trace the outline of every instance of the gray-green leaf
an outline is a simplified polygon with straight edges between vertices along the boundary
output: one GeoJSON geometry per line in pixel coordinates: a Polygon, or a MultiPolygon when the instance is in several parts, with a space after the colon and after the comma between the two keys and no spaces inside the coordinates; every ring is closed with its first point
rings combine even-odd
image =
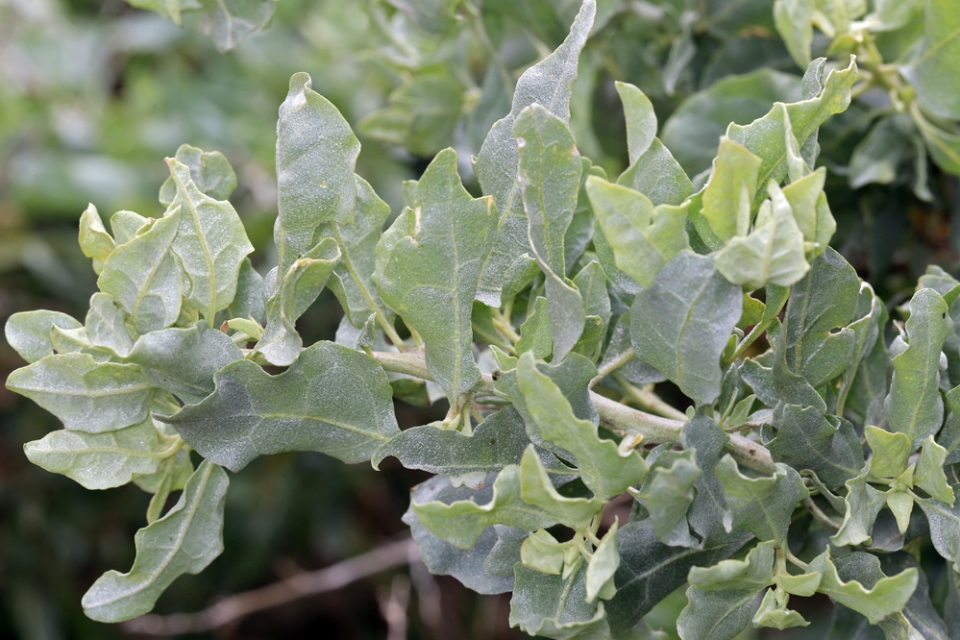
{"type": "Polygon", "coordinates": [[[5,325],[5,337],[8,344],[25,360],[30,364],[43,358],[54,354],[54,347],[51,341],[50,334],[53,327],[70,330],[75,329],[80,329],[83,325],[71,316],[60,312],[44,310],[13,313],[8,319],[5,325]]]}

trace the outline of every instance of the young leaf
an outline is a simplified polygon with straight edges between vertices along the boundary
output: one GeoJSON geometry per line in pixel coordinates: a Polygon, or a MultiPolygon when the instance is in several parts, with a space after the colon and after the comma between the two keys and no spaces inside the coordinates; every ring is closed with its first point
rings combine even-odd
{"type": "Polygon", "coordinates": [[[207,328],[203,322],[199,322],[189,328],[172,328],[148,333],[139,337],[127,360],[140,366],[143,373],[155,386],[170,392],[186,404],[196,404],[214,391],[214,374],[227,365],[243,358],[241,350],[220,330],[207,328]]]}
{"type": "Polygon", "coordinates": [[[933,440],[933,436],[928,436],[923,444],[914,479],[915,485],[923,489],[934,498],[951,506],[954,504],[955,496],[953,490],[947,483],[944,467],[947,451],[933,440]]]}
{"type": "Polygon", "coordinates": [[[728,532],[741,525],[762,540],[771,540],[777,543],[784,542],[792,514],[797,504],[808,495],[799,474],[788,466],[778,462],[776,473],[771,477],[748,478],[742,475],[732,457],[726,455],[719,462],[716,468],[717,476],[723,484],[725,497],[729,510],[724,519],[724,525],[728,532]]]}
{"type": "Polygon", "coordinates": [[[471,499],[460,500],[447,504],[438,500],[430,500],[422,503],[412,502],[411,509],[422,524],[435,534],[459,548],[468,549],[474,546],[485,528],[495,524],[503,524],[526,531],[533,531],[556,524],[556,520],[545,512],[526,503],[521,497],[521,474],[519,466],[511,465],[501,471],[493,485],[493,496],[487,504],[479,505],[471,499]]]}
{"type": "Polygon", "coordinates": [[[630,490],[631,495],[640,500],[649,513],[657,538],[665,544],[672,546],[696,547],[700,544],[691,534],[687,518],[687,512],[695,497],[694,488],[701,472],[694,459],[694,450],[688,449],[682,452],[662,451],[651,463],[650,471],[639,490],[630,490]]]}
{"type": "Polygon", "coordinates": [[[662,267],[679,252],[690,247],[686,230],[686,213],[684,208],[665,206],[655,208],[647,197],[627,187],[611,184],[598,177],[590,176],[586,182],[586,190],[604,237],[612,249],[617,268],[622,271],[644,287],[649,287],[662,267]]]}
{"type": "Polygon", "coordinates": [[[872,474],[882,478],[898,478],[906,468],[908,459],[913,451],[910,438],[901,433],[891,433],[870,425],[864,428],[864,434],[872,452],[869,469],[872,474]]]}
{"type": "Polygon", "coordinates": [[[641,480],[646,473],[646,464],[635,450],[629,450],[624,456],[613,441],[600,439],[597,434],[597,427],[589,421],[578,419],[558,386],[547,376],[537,370],[532,354],[526,353],[520,359],[517,371],[517,381],[526,405],[543,438],[570,452],[575,456],[582,480],[598,499],[606,499],[620,494],[629,486],[641,480]]]}
{"type": "Polygon", "coordinates": [[[812,20],[815,7],[814,0],[775,0],[774,7],[774,17],[777,30],[783,39],[794,61],[802,68],[808,67],[811,61],[811,55],[810,51],[813,38],[812,20]]]}
{"type": "Polygon", "coordinates": [[[48,356],[10,374],[6,382],[7,388],[29,398],[59,418],[67,429],[98,433],[119,429],[140,423],[146,419],[154,389],[137,366],[113,363],[100,363],[88,354],[73,353],[48,356]]]}
{"type": "Polygon", "coordinates": [[[617,184],[631,188],[647,196],[654,205],[680,205],[693,190],[693,186],[689,178],[667,148],[655,137],[649,147],[617,180],[617,184]]]}
{"type": "Polygon", "coordinates": [[[333,104],[311,89],[312,80],[307,73],[298,73],[291,76],[288,95],[281,106],[277,127],[277,141],[276,162],[278,187],[278,215],[274,230],[278,256],[278,273],[285,274],[298,257],[314,245],[314,232],[318,225],[330,221],[347,224],[353,218],[357,187],[353,170],[361,147],[350,127],[333,104]]]}
{"type": "Polygon", "coordinates": [[[293,263],[280,281],[279,271],[273,273],[269,288],[272,293],[266,303],[267,323],[256,349],[271,365],[288,366],[299,356],[302,348],[302,340],[294,325],[296,321],[318,297],[341,257],[338,243],[331,238],[324,238],[319,244],[305,253],[293,263]]]}
{"type": "Polygon", "coordinates": [[[223,551],[222,536],[224,499],[229,480],[226,473],[219,467],[208,461],[204,461],[190,479],[179,500],[164,517],[137,532],[135,540],[137,552],[136,559],[129,573],[123,574],[113,571],[107,572],[94,583],[83,597],[82,604],[87,616],[99,622],[120,622],[149,612],[162,592],[179,576],[186,573],[198,574],[223,551]]]}
{"type": "MultiPolygon", "coordinates": [[[[190,168],[191,178],[200,191],[217,200],[228,200],[237,185],[237,177],[231,165],[224,155],[220,151],[208,152],[184,143],[178,149],[175,155],[176,160],[190,168]]],[[[159,200],[161,204],[169,206],[175,198],[177,193],[177,188],[172,176],[162,184],[159,195],[159,200]]]]}
{"type": "Polygon", "coordinates": [[[92,345],[107,348],[122,358],[128,356],[134,344],[125,326],[125,315],[116,305],[110,295],[98,291],[91,297],[89,309],[85,321],[86,335],[92,345]]]}
{"type": "Polygon", "coordinates": [[[71,316],[60,312],[44,310],[13,313],[8,319],[5,325],[5,337],[8,344],[25,360],[30,364],[43,358],[54,354],[54,348],[50,336],[51,330],[55,327],[69,330],[82,328],[82,324],[71,316]]]}
{"type": "Polygon", "coordinates": [[[536,103],[563,121],[569,123],[569,106],[572,86],[577,76],[578,58],[591,30],[596,12],[596,0],[585,0],[571,27],[569,36],[551,55],[525,71],[517,82],[510,113],[492,126],[477,156],[475,170],[484,194],[492,196],[500,216],[493,250],[481,265],[483,275],[477,294],[477,299],[492,307],[501,307],[501,290],[524,284],[534,275],[529,266],[528,224],[523,208],[518,174],[519,154],[513,135],[514,123],[524,109],[536,103]]]}
{"type": "MultiPolygon", "coordinates": [[[[429,531],[417,518],[413,509],[409,508],[403,516],[403,522],[410,526],[412,535],[417,544],[422,561],[434,575],[451,575],[472,590],[484,594],[504,593],[513,590],[514,579],[513,566],[520,558],[520,543],[528,536],[527,532],[500,525],[494,525],[483,530],[475,545],[468,550],[459,549],[429,531]],[[508,569],[502,572],[494,565],[501,555],[508,569]]],[[[466,487],[453,487],[446,476],[436,476],[414,488],[411,497],[411,503],[424,503],[436,500],[446,504],[473,497],[479,502],[487,502],[493,497],[492,481],[478,493],[466,487]]]]}
{"type": "Polygon", "coordinates": [[[170,206],[172,211],[180,210],[180,225],[171,249],[178,256],[191,284],[186,300],[202,313],[211,326],[217,311],[230,305],[235,295],[239,268],[245,256],[253,251],[239,216],[228,201],[219,201],[201,192],[193,181],[188,167],[174,159],[168,159],[168,165],[178,192],[170,206]]]}
{"type": "Polygon", "coordinates": [[[603,506],[603,500],[597,497],[591,498],[570,498],[562,496],[554,487],[532,444],[525,450],[520,467],[521,497],[526,504],[546,514],[555,521],[580,531],[588,526],[593,518],[603,506]]]}
{"type": "Polygon", "coordinates": [[[133,238],[117,247],[106,260],[98,281],[99,289],[111,296],[130,316],[133,327],[142,334],[165,328],[175,323],[180,314],[185,276],[180,260],[174,252],[173,247],[181,222],[181,209],[170,210],[163,218],[151,222],[146,230],[141,229],[133,238]]]}
{"type": "Polygon", "coordinates": [[[782,588],[768,590],[752,620],[755,627],[770,627],[782,630],[794,627],[808,626],[810,623],[797,612],[786,608],[790,597],[782,588]]]}
{"type": "Polygon", "coordinates": [[[473,340],[471,314],[482,266],[495,239],[497,214],[492,198],[473,199],[462,186],[456,168],[456,154],[451,148],[437,155],[415,187],[414,234],[400,237],[385,256],[378,284],[382,299],[412,326],[424,339],[426,363],[434,378],[443,388],[452,406],[458,407],[461,396],[481,378],[471,348],[473,340]]]}
{"type": "Polygon", "coordinates": [[[704,190],[701,214],[708,222],[713,233],[721,240],[725,242],[736,236],[746,236],[750,228],[752,203],[758,187],[757,180],[761,159],[745,148],[725,136],[721,139],[711,176],[704,190]]]}
{"type": "Polygon", "coordinates": [[[726,281],[716,270],[710,258],[683,251],[666,264],[657,276],[652,286],[638,294],[631,312],[631,333],[635,351],[640,359],[654,366],[698,404],[711,403],[719,396],[721,377],[720,356],[740,315],[743,295],[738,287],[726,281]]]}
{"type": "Polygon", "coordinates": [[[357,327],[362,327],[368,316],[383,306],[372,278],[375,267],[375,249],[384,225],[390,214],[390,207],[380,199],[369,184],[356,175],[356,207],[353,221],[347,224],[340,224],[334,221],[322,223],[317,227],[316,235],[334,238],[340,244],[341,257],[328,284],[338,299],[351,323],[357,327]]]}
{"type": "Polygon", "coordinates": [[[214,376],[216,390],[201,403],[187,406],[164,421],[174,426],[186,442],[204,457],[236,472],[259,455],[296,450],[322,452],[349,463],[368,460],[382,444],[398,433],[391,397],[390,385],[382,368],[366,354],[329,342],[320,342],[303,351],[299,359],[283,373],[272,376],[249,360],[240,360],[225,367],[214,376]]]}
{"type": "Polygon", "coordinates": [[[822,572],[822,576],[818,591],[827,595],[835,601],[864,615],[872,624],[876,624],[887,616],[902,610],[918,585],[917,569],[908,569],[894,576],[884,577],[868,587],[855,580],[842,582],[828,550],[815,558],[810,564],[810,570],[822,572]]]}
{"type": "Polygon", "coordinates": [[[841,526],[838,531],[830,540],[836,546],[853,546],[864,543],[869,544],[872,539],[872,530],[878,514],[884,505],[886,496],[884,492],[879,491],[868,484],[866,473],[846,481],[847,494],[844,499],[846,506],[846,512],[841,526]]]}
{"type": "Polygon", "coordinates": [[[629,164],[634,164],[650,147],[657,134],[657,118],[652,104],[648,97],[638,88],[632,84],[616,81],[615,87],[623,105],[626,123],[629,164]]]}
{"type": "Polygon", "coordinates": [[[79,243],[83,254],[93,260],[93,270],[99,275],[102,270],[105,261],[116,247],[115,241],[106,230],[95,206],[91,203],[81,216],[80,221],[79,243]]]}
{"type": "Polygon", "coordinates": [[[715,265],[728,281],[742,286],[748,290],[758,289],[769,283],[786,287],[798,282],[810,268],[805,259],[802,233],[796,223],[791,206],[776,183],[772,182],[767,186],[771,197],[771,205],[761,205],[754,230],[747,236],[733,238],[716,256],[715,265]]]}
{"type": "Polygon", "coordinates": [[[520,337],[515,346],[517,353],[522,354],[528,351],[532,352],[536,360],[543,360],[551,354],[553,346],[553,337],[547,310],[547,299],[538,296],[532,305],[532,310],[528,314],[527,318],[520,328],[520,337]]]}
{"type": "Polygon", "coordinates": [[[24,447],[24,451],[31,462],[51,472],[66,475],[88,489],[103,489],[121,486],[131,481],[134,476],[156,473],[163,458],[164,448],[169,445],[162,440],[150,418],[140,424],[106,433],[95,434],[78,431],[61,430],[53,431],[40,440],[27,443],[24,447]]]}
{"type": "Polygon", "coordinates": [[[422,469],[432,473],[458,477],[479,475],[480,482],[488,473],[499,471],[510,464],[519,464],[526,447],[529,443],[521,417],[513,408],[507,407],[487,417],[475,430],[471,437],[456,431],[444,430],[432,424],[406,429],[379,448],[370,460],[376,469],[385,457],[395,456],[406,469],[422,469]]]}
{"type": "Polygon", "coordinates": [[[942,347],[952,328],[947,306],[942,297],[931,289],[920,289],[913,297],[910,304],[911,314],[906,323],[906,332],[910,342],[907,349],[892,359],[893,373],[889,392],[884,405],[890,431],[904,433],[911,441],[912,450],[916,450],[929,435],[934,435],[942,426],[944,409],[939,390],[940,379],[939,368],[942,347]]]}
{"type": "Polygon", "coordinates": [[[591,604],[598,596],[603,599],[610,599],[615,593],[614,576],[619,565],[620,559],[618,548],[618,521],[615,521],[606,533],[590,559],[586,572],[586,601],[591,604]]]}

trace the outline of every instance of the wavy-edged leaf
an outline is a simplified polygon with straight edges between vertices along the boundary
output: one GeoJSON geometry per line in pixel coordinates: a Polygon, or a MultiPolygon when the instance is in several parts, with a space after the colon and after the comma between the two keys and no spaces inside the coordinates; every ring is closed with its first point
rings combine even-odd
{"type": "Polygon", "coordinates": [[[116,246],[115,240],[106,230],[96,208],[93,204],[89,204],[87,208],[80,217],[79,226],[79,244],[84,255],[92,259],[94,272],[100,275],[104,263],[116,246]]]}
{"type": "Polygon", "coordinates": [[[180,209],[180,225],[171,247],[178,257],[191,283],[186,301],[200,311],[211,325],[218,310],[228,307],[235,296],[240,266],[246,256],[253,251],[240,218],[229,202],[217,200],[201,192],[193,181],[188,167],[175,159],[168,159],[168,165],[178,193],[169,207],[173,210],[180,209]]]}
{"type": "Polygon", "coordinates": [[[686,592],[688,603],[677,619],[677,630],[682,640],[697,640],[701,639],[720,640],[729,640],[742,631],[750,621],[753,614],[755,601],[761,589],[741,590],[703,591],[691,586],[686,592]]]}
{"type": "Polygon", "coordinates": [[[628,160],[631,165],[637,161],[650,147],[657,133],[657,119],[652,102],[640,89],[629,83],[617,81],[615,87],[623,105],[625,118],[628,148],[628,160]]]}
{"type": "Polygon", "coordinates": [[[135,476],[152,474],[157,471],[169,445],[159,434],[150,418],[139,424],[119,430],[96,434],[78,431],[62,430],[53,431],[40,440],[27,443],[24,447],[24,451],[31,462],[51,472],[67,476],[88,489],[103,489],[121,486],[131,481],[135,476]]]}
{"type": "Polygon", "coordinates": [[[787,404],[781,409],[774,438],[764,443],[778,462],[783,462],[798,470],[812,470],[828,488],[835,488],[859,474],[864,464],[863,448],[852,424],[847,420],[833,416],[824,416],[814,407],[801,407],[791,404],[787,404]]]}
{"type": "Polygon", "coordinates": [[[906,434],[911,440],[913,450],[917,449],[927,436],[936,434],[943,422],[944,406],[939,390],[940,378],[939,368],[941,352],[952,327],[947,305],[941,296],[932,289],[925,288],[916,292],[910,302],[911,313],[906,323],[906,332],[909,340],[907,349],[892,359],[893,374],[888,395],[884,405],[889,430],[906,434]]]}
{"type": "Polygon", "coordinates": [[[291,76],[288,95],[281,106],[277,126],[277,143],[276,162],[278,186],[278,215],[274,230],[274,238],[278,253],[279,273],[285,273],[299,256],[313,246],[314,232],[318,225],[330,221],[347,224],[352,219],[357,195],[354,168],[361,147],[349,125],[332,103],[311,88],[312,79],[305,72],[291,76]]]}
{"type": "Polygon", "coordinates": [[[647,460],[650,470],[639,489],[629,491],[648,512],[658,539],[669,546],[698,547],[698,542],[691,534],[687,518],[687,512],[695,497],[694,487],[701,473],[694,459],[694,450],[688,449],[681,452],[668,450],[652,452],[647,460]]]}
{"type": "Polygon", "coordinates": [[[98,280],[99,289],[111,296],[130,316],[132,325],[141,334],[167,327],[175,323],[180,314],[185,276],[180,260],[174,252],[173,247],[181,223],[182,211],[178,208],[168,212],[163,218],[149,222],[149,228],[140,227],[135,236],[127,242],[121,243],[108,257],[98,280]]]}
{"type": "Polygon", "coordinates": [[[627,187],[610,183],[598,177],[592,176],[586,180],[586,190],[605,239],[613,251],[616,267],[644,287],[649,287],[662,267],[678,253],[690,247],[686,229],[686,208],[662,205],[655,208],[647,197],[627,187]]]}
{"type": "Polygon", "coordinates": [[[25,360],[30,364],[43,358],[54,354],[54,347],[50,337],[51,331],[54,327],[70,330],[80,329],[83,325],[76,319],[62,312],[43,310],[13,313],[8,319],[5,325],[5,337],[8,344],[25,360]]]}
{"type": "Polygon", "coordinates": [[[576,458],[581,478],[597,497],[605,499],[618,495],[643,478],[647,470],[646,464],[634,449],[622,453],[613,441],[600,439],[593,423],[576,417],[571,406],[558,386],[547,376],[537,370],[532,354],[525,353],[520,359],[517,371],[517,382],[524,397],[526,407],[537,426],[543,438],[572,453],[576,458]]]}
{"type": "Polygon", "coordinates": [[[704,189],[701,214],[709,224],[712,231],[720,240],[727,241],[736,236],[745,236],[749,230],[753,200],[758,188],[757,178],[761,163],[761,159],[742,146],[724,136],[720,140],[719,148],[713,166],[713,171],[704,189]]]}
{"type": "Polygon", "coordinates": [[[719,461],[715,471],[722,484],[729,511],[724,518],[724,525],[729,532],[738,527],[744,527],[762,540],[770,540],[781,544],[786,536],[792,514],[798,503],[808,495],[798,472],[779,462],[774,475],[749,478],[740,473],[736,462],[727,454],[719,461]]]}
{"type": "Polygon", "coordinates": [[[960,96],[955,89],[960,79],[960,15],[955,4],[950,0],[930,0],[925,3],[924,32],[919,46],[900,69],[917,93],[919,103],[929,112],[947,119],[960,119],[960,96]]]}
{"type": "Polygon", "coordinates": [[[602,603],[587,603],[587,571],[583,569],[569,576],[556,575],[551,576],[518,564],[515,571],[516,581],[513,596],[511,600],[510,625],[519,628],[528,634],[563,640],[602,638],[610,637],[610,632],[602,603]]]}
{"type": "Polygon", "coordinates": [[[817,591],[827,595],[833,600],[862,614],[874,625],[887,616],[901,611],[913,593],[918,583],[917,569],[913,568],[907,569],[894,576],[882,577],[868,587],[854,579],[844,581],[838,574],[838,570],[830,556],[830,551],[825,551],[810,562],[810,570],[819,571],[823,574],[817,591]]]}
{"type": "Polygon", "coordinates": [[[755,546],[743,560],[723,560],[710,567],[694,567],[690,569],[688,580],[692,586],[702,591],[747,590],[758,590],[774,582],[775,541],[764,541],[755,546]]]}
{"type": "Polygon", "coordinates": [[[243,358],[241,350],[221,331],[207,327],[202,321],[186,328],[172,328],[152,332],[139,337],[127,360],[141,366],[141,371],[153,385],[170,392],[188,404],[196,404],[214,391],[214,374],[227,365],[243,358]]]}
{"type": "Polygon", "coordinates": [[[717,272],[711,259],[683,250],[662,268],[651,287],[638,294],[631,311],[631,334],[634,348],[639,358],[655,367],[698,404],[713,402],[719,394],[721,381],[720,356],[741,313],[742,299],[740,288],[728,282],[717,272]]]}
{"type": "Polygon", "coordinates": [[[7,388],[29,398],[58,417],[64,424],[64,428],[97,433],[119,429],[140,423],[146,419],[154,389],[136,365],[97,362],[90,354],[71,353],[48,356],[10,374],[6,382],[7,388]]]}
{"type": "MultiPolygon", "coordinates": [[[[192,179],[200,191],[217,200],[228,200],[237,185],[237,177],[231,165],[224,155],[220,151],[207,152],[187,144],[183,144],[177,150],[175,156],[176,160],[189,167],[192,179]]],[[[170,205],[176,197],[177,187],[172,177],[166,179],[160,189],[159,200],[162,205],[170,205]]]]}
{"type": "Polygon", "coordinates": [[[480,379],[480,373],[473,356],[471,314],[483,263],[490,251],[496,236],[497,212],[490,197],[474,199],[463,188],[456,167],[456,153],[449,148],[436,156],[414,188],[413,234],[392,238],[385,234],[380,244],[388,240],[394,243],[377,266],[382,265],[378,285],[382,299],[419,333],[424,342],[426,363],[434,378],[443,388],[452,406],[459,406],[460,397],[480,379]]]}
{"type": "Polygon", "coordinates": [[[647,196],[654,205],[680,205],[693,190],[693,185],[686,173],[670,152],[659,139],[654,138],[649,147],[617,180],[617,184],[629,187],[647,196]]]}
{"type": "Polygon", "coordinates": [[[411,502],[411,508],[421,523],[433,533],[461,549],[470,549],[476,544],[484,529],[491,525],[501,524],[527,531],[533,531],[556,524],[556,520],[540,509],[526,503],[521,497],[521,474],[519,466],[511,465],[501,471],[493,485],[493,495],[489,502],[480,505],[470,499],[458,500],[449,504],[433,499],[423,503],[411,502]]]}
{"type": "Polygon", "coordinates": [[[90,297],[90,305],[85,320],[86,335],[92,345],[109,349],[114,353],[123,358],[129,355],[134,343],[125,326],[125,315],[117,306],[111,296],[105,293],[99,292],[90,297]]]}
{"type": "Polygon", "coordinates": [[[477,156],[475,170],[484,194],[492,196],[500,217],[494,249],[482,266],[483,276],[477,294],[477,299],[492,307],[501,307],[501,292],[526,283],[534,275],[530,268],[528,224],[523,208],[518,174],[519,152],[512,133],[515,121],[526,107],[536,103],[563,121],[568,123],[572,84],[576,81],[579,55],[590,33],[596,12],[595,0],[585,0],[571,27],[569,36],[551,55],[525,71],[517,82],[510,113],[492,126],[477,156]]]}
{"type": "Polygon", "coordinates": [[[555,521],[580,531],[588,526],[592,519],[603,507],[603,500],[595,496],[589,499],[580,497],[571,498],[563,496],[556,490],[533,445],[529,445],[524,453],[520,467],[521,498],[524,502],[546,514],[555,521]]]}
{"type": "Polygon", "coordinates": [[[299,356],[303,343],[295,325],[296,321],[319,296],[341,258],[341,253],[337,241],[331,238],[324,238],[319,244],[305,253],[292,264],[279,282],[280,274],[275,271],[269,285],[270,295],[266,303],[266,325],[255,351],[261,354],[271,365],[288,366],[299,356]]]}
{"type": "Polygon", "coordinates": [[[597,597],[608,600],[615,595],[614,577],[620,561],[618,546],[618,535],[619,521],[615,521],[604,536],[591,557],[586,570],[586,601],[591,604],[597,597]]]}
{"type": "Polygon", "coordinates": [[[136,559],[129,573],[123,574],[113,571],[107,572],[94,583],[83,597],[82,604],[87,616],[99,622],[119,622],[149,612],[162,592],[178,577],[186,573],[198,574],[223,551],[222,536],[224,500],[229,481],[223,469],[208,461],[204,461],[188,482],[179,500],[164,517],[137,532],[135,540],[137,552],[136,559]]]}
{"type": "Polygon", "coordinates": [[[841,526],[836,534],[831,537],[831,542],[837,546],[852,546],[864,543],[870,544],[872,537],[872,530],[878,514],[885,504],[885,494],[869,485],[866,474],[862,474],[845,482],[847,493],[844,499],[846,506],[846,512],[841,526]]]}
{"type": "Polygon", "coordinates": [[[322,452],[349,463],[368,460],[382,444],[398,433],[389,381],[377,362],[363,353],[329,342],[320,342],[303,351],[299,359],[283,373],[272,376],[249,360],[240,360],[221,369],[214,377],[216,390],[201,403],[187,406],[164,421],[173,425],[188,444],[204,457],[235,472],[260,455],[296,450],[322,452]]]}
{"type": "Polygon", "coordinates": [[[923,489],[934,498],[952,506],[955,500],[955,495],[952,488],[948,484],[944,469],[947,453],[946,449],[936,443],[931,435],[923,443],[914,478],[914,485],[923,489]]]}

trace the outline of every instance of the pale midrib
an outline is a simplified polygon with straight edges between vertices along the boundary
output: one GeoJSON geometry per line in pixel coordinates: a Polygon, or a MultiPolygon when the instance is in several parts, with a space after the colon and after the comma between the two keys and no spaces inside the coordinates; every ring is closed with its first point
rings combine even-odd
{"type": "Polygon", "coordinates": [[[250,417],[266,419],[292,419],[305,420],[322,423],[349,431],[372,438],[385,441],[390,439],[377,432],[366,431],[348,424],[333,421],[326,418],[304,415],[275,413],[269,414],[256,414],[250,417]]]}
{"type": "MultiPolygon", "coordinates": [[[[122,592],[112,599],[99,602],[96,606],[103,607],[128,598],[142,592],[154,584],[157,579],[166,569],[181,550],[185,538],[203,499],[205,490],[215,466],[210,462],[202,474],[194,501],[189,505],[183,525],[179,529],[174,544],[162,563],[151,575],[149,580],[131,590],[122,592]]],[[[124,574],[128,576],[132,574],[124,574]]]]}
{"type": "Polygon", "coordinates": [[[146,276],[138,290],[131,308],[131,316],[136,316],[140,305],[146,297],[149,286],[153,281],[160,268],[164,263],[175,238],[176,233],[170,235],[170,239],[164,247],[160,258],[153,261],[152,267],[148,270],[146,276]]]}
{"type": "Polygon", "coordinates": [[[69,390],[21,387],[17,388],[26,391],[49,394],[60,396],[95,398],[109,397],[113,396],[124,395],[146,390],[154,388],[149,384],[140,384],[135,386],[124,387],[120,389],[94,392],[86,392],[74,390],[69,390]]]}
{"type": "Polygon", "coordinates": [[[187,196],[187,187],[177,174],[177,170],[172,173],[178,189],[182,189],[183,197],[187,204],[194,230],[203,251],[203,256],[208,268],[209,293],[210,297],[207,322],[212,328],[217,304],[217,295],[215,266],[207,240],[200,225],[198,209],[193,199],[187,196]]]}
{"type": "Polygon", "coordinates": [[[960,26],[944,38],[931,47],[910,66],[918,66],[924,63],[938,51],[947,45],[952,40],[960,35],[960,26]]]}

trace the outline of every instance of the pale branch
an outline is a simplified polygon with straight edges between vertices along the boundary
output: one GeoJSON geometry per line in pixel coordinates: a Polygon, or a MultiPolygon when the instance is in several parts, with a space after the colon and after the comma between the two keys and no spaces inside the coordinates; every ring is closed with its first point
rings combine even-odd
{"type": "MultiPolygon", "coordinates": [[[[644,442],[657,444],[666,443],[679,443],[685,421],[666,418],[632,408],[591,391],[589,397],[599,413],[602,422],[617,431],[643,436],[644,442]]],[[[776,470],[770,452],[760,444],[739,435],[731,435],[727,445],[733,457],[740,463],[768,475],[776,470]]],[[[373,357],[388,371],[409,375],[426,380],[433,380],[421,353],[372,352],[373,357]]],[[[474,389],[476,395],[495,396],[493,377],[488,374],[484,374],[474,389]]]]}
{"type": "Polygon", "coordinates": [[[225,598],[206,609],[196,613],[166,615],[148,614],[123,623],[124,630],[130,633],[158,636],[167,636],[208,632],[238,621],[254,613],[286,604],[305,597],[335,590],[362,579],[390,569],[408,564],[417,551],[413,540],[409,538],[381,546],[365,553],[320,570],[296,574],[273,584],[225,598]]]}

